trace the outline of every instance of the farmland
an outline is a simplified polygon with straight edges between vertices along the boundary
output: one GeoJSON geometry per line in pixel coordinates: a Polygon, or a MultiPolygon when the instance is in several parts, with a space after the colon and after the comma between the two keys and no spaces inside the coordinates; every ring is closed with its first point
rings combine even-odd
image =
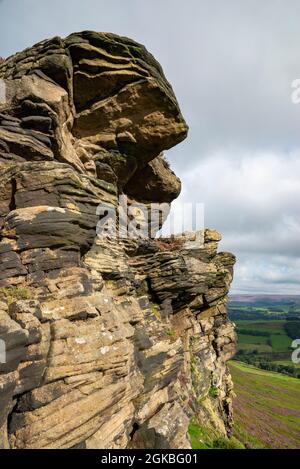
{"type": "Polygon", "coordinates": [[[216,434],[213,430],[200,426],[198,422],[191,422],[189,432],[193,449],[210,449],[214,448],[225,449],[256,448],[260,449],[271,448],[300,448],[300,378],[300,365],[291,361],[292,350],[291,345],[295,338],[300,338],[300,297],[268,296],[262,298],[255,295],[250,297],[240,296],[230,301],[229,306],[229,316],[236,325],[236,329],[238,336],[238,347],[236,355],[229,365],[234,385],[235,398],[233,403],[234,409],[234,425],[233,436],[228,440],[216,434]]]}
{"type": "Polygon", "coordinates": [[[294,339],[300,337],[300,299],[297,297],[286,299],[281,298],[274,302],[274,299],[266,298],[263,301],[256,298],[250,304],[243,297],[239,297],[239,301],[231,300],[229,307],[229,313],[230,317],[235,323],[238,336],[238,347],[235,359],[272,371],[278,371],[296,377],[300,377],[300,365],[292,362],[291,357],[293,350],[291,346],[294,339]]]}

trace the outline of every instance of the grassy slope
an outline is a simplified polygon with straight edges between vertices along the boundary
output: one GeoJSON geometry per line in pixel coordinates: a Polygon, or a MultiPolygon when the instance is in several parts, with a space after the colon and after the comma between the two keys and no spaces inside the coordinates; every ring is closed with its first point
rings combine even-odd
{"type": "Polygon", "coordinates": [[[300,380],[279,374],[258,369],[240,362],[232,361],[230,367],[235,387],[235,392],[237,396],[234,402],[235,429],[234,433],[237,438],[244,443],[248,443],[250,447],[263,448],[300,448],[300,380]]]}

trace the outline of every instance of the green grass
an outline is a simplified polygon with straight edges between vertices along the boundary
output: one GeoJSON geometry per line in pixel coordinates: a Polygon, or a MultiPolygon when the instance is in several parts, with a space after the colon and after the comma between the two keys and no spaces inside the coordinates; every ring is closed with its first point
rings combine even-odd
{"type": "Polygon", "coordinates": [[[193,449],[207,449],[211,448],[211,433],[206,429],[201,426],[200,426],[195,423],[190,423],[188,432],[190,437],[191,443],[193,449]]]}
{"type": "Polygon", "coordinates": [[[175,336],[177,335],[175,330],[171,329],[167,329],[165,332],[167,336],[173,337],[177,337],[175,336]]]}
{"type": "Polygon", "coordinates": [[[191,443],[193,449],[244,449],[244,445],[234,437],[229,439],[219,435],[215,430],[206,427],[201,425],[194,421],[192,421],[189,426],[188,432],[190,437],[191,443]]]}
{"type": "Polygon", "coordinates": [[[286,354],[282,358],[287,359],[291,352],[291,348],[292,339],[287,334],[285,328],[286,320],[280,320],[264,321],[258,320],[242,320],[236,321],[238,337],[238,351],[242,350],[248,353],[255,351],[259,354],[263,354],[265,359],[269,361],[274,362],[279,359],[278,353],[286,354]],[[257,333],[270,334],[268,335],[255,335],[256,331],[257,333]],[[253,336],[249,332],[253,330],[253,336]],[[243,333],[243,331],[248,332],[248,333],[243,333]]]}
{"type": "Polygon", "coordinates": [[[159,309],[158,306],[152,303],[150,306],[152,314],[156,317],[157,320],[161,322],[161,314],[159,309]]]}
{"type": "Polygon", "coordinates": [[[268,342],[268,337],[262,336],[255,336],[243,334],[239,334],[238,336],[239,340],[239,344],[267,344],[268,342]]]}
{"type": "Polygon", "coordinates": [[[244,443],[246,447],[259,448],[300,448],[300,411],[299,406],[300,384],[300,380],[277,373],[262,370],[240,362],[232,361],[230,367],[235,389],[236,397],[234,401],[234,417],[235,421],[234,430],[234,436],[240,441],[244,443]]]}
{"type": "Polygon", "coordinates": [[[269,354],[272,353],[272,348],[270,345],[264,344],[252,344],[254,343],[247,344],[239,343],[238,346],[238,350],[242,350],[246,351],[251,352],[254,350],[255,350],[259,353],[265,353],[269,354]]]}
{"type": "Polygon", "coordinates": [[[218,390],[215,386],[211,386],[209,390],[209,391],[208,395],[213,398],[216,398],[218,395],[218,390]]]}
{"type": "Polygon", "coordinates": [[[275,351],[284,351],[289,350],[290,346],[291,348],[292,339],[286,335],[271,335],[271,341],[272,349],[275,351]]]}
{"type": "Polygon", "coordinates": [[[27,300],[32,298],[32,293],[29,288],[22,287],[18,287],[15,286],[11,287],[1,287],[0,290],[0,299],[2,298],[6,300],[7,301],[9,305],[15,301],[22,300],[27,300]]]}

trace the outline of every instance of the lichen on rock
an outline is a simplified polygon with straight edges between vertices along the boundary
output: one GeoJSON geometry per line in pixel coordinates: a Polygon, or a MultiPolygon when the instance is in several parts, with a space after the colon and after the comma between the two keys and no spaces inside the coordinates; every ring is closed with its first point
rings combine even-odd
{"type": "Polygon", "coordinates": [[[233,273],[234,255],[216,252],[220,236],[215,231],[203,230],[203,245],[197,245],[197,235],[191,233],[167,239],[118,239],[96,236],[98,204],[116,208],[120,194],[126,195],[130,203],[169,203],[180,194],[180,182],[162,156],[162,152],[181,142],[186,136],[188,130],[171,87],[158,63],[144,47],[129,39],[111,34],[86,31],[62,39],[58,37],[44,41],[0,63],[0,78],[5,82],[6,100],[0,107],[0,335],[6,346],[6,362],[0,364],[0,447],[8,448],[189,448],[188,425],[193,416],[208,422],[223,435],[229,435],[232,423],[232,383],[226,362],[235,351],[234,327],[227,319],[226,302],[233,273]]]}

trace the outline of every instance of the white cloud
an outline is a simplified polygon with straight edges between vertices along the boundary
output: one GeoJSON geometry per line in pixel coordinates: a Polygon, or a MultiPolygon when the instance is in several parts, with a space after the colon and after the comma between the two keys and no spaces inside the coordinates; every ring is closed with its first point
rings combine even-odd
{"type": "Polygon", "coordinates": [[[251,256],[245,254],[241,254],[236,265],[234,281],[232,287],[232,293],[256,293],[291,294],[300,294],[300,259],[275,255],[255,254],[251,256]]]}
{"type": "Polygon", "coordinates": [[[288,292],[300,293],[300,275],[298,270],[300,266],[300,151],[283,154],[266,153],[260,152],[256,153],[230,148],[207,156],[194,168],[183,173],[182,177],[184,190],[178,202],[205,202],[205,226],[216,229],[222,233],[223,238],[220,248],[234,253],[238,259],[233,290],[257,291],[288,292]]]}

